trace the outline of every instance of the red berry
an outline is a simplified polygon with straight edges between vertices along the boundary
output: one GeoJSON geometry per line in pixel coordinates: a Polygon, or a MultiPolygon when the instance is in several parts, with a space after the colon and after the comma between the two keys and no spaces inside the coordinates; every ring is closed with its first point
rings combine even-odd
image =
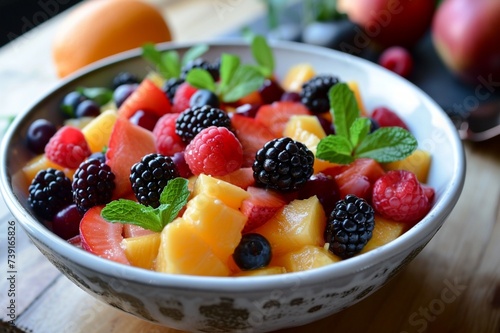
{"type": "Polygon", "coordinates": [[[232,172],[240,168],[243,161],[243,151],[240,143],[233,133],[224,127],[209,126],[196,135],[186,148],[184,157],[193,174],[197,175],[202,173],[214,176],[222,176],[232,172]]]}
{"type": "Polygon", "coordinates": [[[422,219],[430,209],[431,205],[424,189],[418,181],[415,175],[411,172],[403,170],[392,170],[381,177],[375,182],[373,188],[372,205],[376,212],[385,217],[396,221],[414,223],[422,219]]]}
{"type": "Polygon", "coordinates": [[[379,64],[384,67],[399,75],[403,77],[408,77],[411,73],[413,66],[413,60],[411,55],[408,50],[402,47],[394,46],[393,47],[387,48],[381,55],[379,59],[379,64]]]}
{"type": "Polygon", "coordinates": [[[180,152],[184,150],[186,145],[182,140],[180,136],[175,132],[176,121],[180,113],[169,113],[171,114],[166,114],[159,119],[155,126],[153,130],[153,134],[155,139],[155,143],[157,152],[163,155],[170,156],[174,155],[175,153],[180,152]]]}
{"type": "Polygon", "coordinates": [[[172,108],[172,112],[176,113],[180,113],[190,107],[190,100],[193,94],[198,90],[186,82],[185,83],[180,84],[177,89],[174,96],[174,102],[172,108]]]}
{"type": "Polygon", "coordinates": [[[372,118],[377,122],[380,127],[388,127],[395,126],[403,128],[408,130],[408,126],[406,124],[396,113],[385,107],[380,107],[375,109],[372,113],[372,118]]]}
{"type": "Polygon", "coordinates": [[[62,126],[49,141],[45,148],[45,154],[49,160],[61,166],[75,170],[86,157],[90,156],[91,152],[84,136],[80,129],[70,126],[62,126]]]}

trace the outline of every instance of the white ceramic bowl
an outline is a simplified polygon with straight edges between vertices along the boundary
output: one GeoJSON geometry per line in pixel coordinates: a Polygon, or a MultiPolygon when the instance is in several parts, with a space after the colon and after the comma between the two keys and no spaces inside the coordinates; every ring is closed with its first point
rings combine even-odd
{"type": "MultiPolygon", "coordinates": [[[[250,331],[267,331],[306,324],[339,311],[365,298],[387,282],[418,254],[439,229],[458,200],[464,182],[465,162],[461,142],[452,124],[440,107],[419,89],[407,81],[367,61],[336,51],[293,43],[277,43],[273,45],[277,65],[276,72],[279,78],[295,63],[311,63],[318,73],[332,73],[345,81],[354,80],[358,82],[367,110],[383,105],[396,110],[407,123],[419,142],[420,147],[430,152],[433,159],[428,183],[436,189],[435,203],[426,217],[405,234],[389,244],[365,254],[328,266],[308,271],[274,276],[229,278],[168,275],[123,265],[100,258],[70,245],[43,226],[29,209],[23,183],[17,174],[32,156],[23,145],[29,123],[38,118],[47,118],[60,123],[62,120],[57,111],[58,105],[65,94],[80,86],[109,86],[113,76],[126,69],[143,77],[151,67],[142,60],[139,50],[130,51],[104,60],[83,70],[64,81],[15,120],[2,142],[1,193],[12,213],[42,253],[71,280],[87,292],[109,304],[143,319],[182,330],[211,332],[250,331]]],[[[211,61],[223,52],[238,54],[245,61],[252,61],[248,45],[239,41],[211,42],[210,51],[204,56],[211,61]]],[[[161,49],[177,49],[182,52],[192,45],[162,44],[161,49]]]]}

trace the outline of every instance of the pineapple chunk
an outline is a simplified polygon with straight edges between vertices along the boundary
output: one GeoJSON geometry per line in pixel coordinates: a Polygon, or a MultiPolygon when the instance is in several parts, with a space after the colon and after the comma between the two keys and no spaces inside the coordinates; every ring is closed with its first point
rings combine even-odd
{"type": "Polygon", "coordinates": [[[261,276],[270,275],[283,274],[287,272],[285,268],[280,266],[269,266],[271,267],[267,267],[251,270],[245,271],[241,271],[232,276],[238,277],[247,276],[261,276]]]}
{"type": "Polygon", "coordinates": [[[232,184],[208,175],[200,174],[196,180],[194,187],[193,195],[195,196],[201,193],[203,193],[214,198],[218,199],[228,206],[235,209],[239,209],[243,200],[249,197],[249,195],[246,191],[239,187],[232,184]]]}
{"type": "Polygon", "coordinates": [[[124,238],[121,244],[124,249],[126,257],[133,266],[139,267],[147,269],[153,269],[154,265],[154,261],[157,257],[160,244],[160,233],[154,233],[146,235],[127,238],[124,238]]]}
{"type": "Polygon", "coordinates": [[[316,73],[314,69],[310,64],[305,63],[303,64],[298,64],[290,68],[285,77],[282,83],[282,86],[285,91],[296,92],[300,92],[303,84],[314,77],[316,73]]]}
{"type": "Polygon", "coordinates": [[[108,145],[111,133],[117,118],[117,113],[113,110],[108,110],[103,112],[86,125],[82,130],[90,149],[93,153],[96,152],[101,152],[106,145],[108,145]]]}
{"type": "Polygon", "coordinates": [[[430,169],[431,160],[431,156],[429,152],[423,150],[417,149],[409,156],[401,161],[397,161],[385,164],[384,167],[387,170],[405,170],[413,172],[421,183],[427,183],[428,174],[430,169]]]}
{"type": "Polygon", "coordinates": [[[357,102],[360,112],[361,116],[362,116],[366,117],[368,114],[364,105],[359,88],[358,83],[355,81],[351,81],[347,82],[348,86],[353,93],[357,102]]]}
{"type": "Polygon", "coordinates": [[[71,180],[75,171],[76,170],[72,169],[65,168],[51,161],[47,158],[45,154],[41,154],[34,157],[22,168],[22,172],[27,183],[30,184],[38,172],[45,169],[52,168],[57,169],[63,171],[68,178],[71,180]]]}
{"type": "Polygon", "coordinates": [[[376,214],[375,219],[375,224],[371,239],[365,246],[361,252],[361,253],[365,253],[372,250],[384,245],[394,240],[404,233],[407,227],[407,224],[402,222],[398,222],[386,219],[376,214]]]}
{"type": "Polygon", "coordinates": [[[286,125],[284,132],[284,136],[293,137],[295,133],[302,131],[306,131],[311,133],[320,139],[325,137],[326,134],[321,124],[316,116],[304,115],[293,115],[289,120],[286,125]]]}
{"type": "Polygon", "coordinates": [[[262,226],[254,230],[254,232],[261,234],[270,242],[273,255],[279,256],[288,252],[299,249],[306,245],[324,246],[324,241],[323,234],[326,223],[326,219],[324,211],[317,197],[313,196],[304,200],[294,200],[280,210],[267,222],[262,226]]]}
{"type": "Polygon", "coordinates": [[[224,261],[231,255],[241,239],[241,233],[248,218],[238,210],[227,206],[219,200],[203,193],[196,196],[188,202],[186,210],[183,215],[183,219],[194,227],[194,231],[209,245],[214,254],[224,261]]]}
{"type": "Polygon", "coordinates": [[[230,272],[229,267],[213,253],[209,246],[199,235],[195,230],[195,226],[187,222],[182,218],[178,218],[162,229],[160,245],[158,256],[156,260],[156,270],[160,272],[175,274],[181,274],[205,276],[228,276],[230,272]]]}
{"type": "Polygon", "coordinates": [[[301,248],[287,253],[272,260],[273,265],[286,267],[285,268],[287,272],[294,272],[303,271],[328,265],[340,261],[341,259],[328,251],[323,247],[310,245],[306,245],[301,248]]]}

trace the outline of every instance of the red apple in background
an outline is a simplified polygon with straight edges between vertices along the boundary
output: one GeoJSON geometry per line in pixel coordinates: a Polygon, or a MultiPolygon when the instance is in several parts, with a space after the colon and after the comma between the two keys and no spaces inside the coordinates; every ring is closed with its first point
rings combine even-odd
{"type": "Polygon", "coordinates": [[[436,50],[448,68],[459,77],[474,83],[482,78],[487,81],[496,82],[500,81],[500,0],[445,0],[437,11],[432,26],[432,36],[436,50]]]}
{"type": "Polygon", "coordinates": [[[350,20],[359,25],[363,28],[365,34],[376,44],[382,47],[396,46],[412,47],[424,34],[430,27],[435,9],[435,0],[338,0],[337,7],[340,12],[346,13],[350,20]]]}

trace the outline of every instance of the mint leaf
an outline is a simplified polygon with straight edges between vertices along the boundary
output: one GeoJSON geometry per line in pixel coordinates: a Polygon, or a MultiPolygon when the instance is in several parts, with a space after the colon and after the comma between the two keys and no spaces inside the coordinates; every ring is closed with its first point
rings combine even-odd
{"type": "Polygon", "coordinates": [[[199,44],[192,47],[186,51],[182,59],[182,66],[184,66],[191,61],[192,61],[200,57],[205,53],[208,51],[209,47],[207,44],[199,44]]]}
{"type": "Polygon", "coordinates": [[[146,43],[141,47],[142,53],[142,57],[151,63],[155,66],[157,71],[163,76],[167,78],[168,78],[169,69],[165,67],[164,62],[163,64],[161,52],[159,52],[156,48],[155,44],[150,43],[146,43]]]}
{"type": "Polygon", "coordinates": [[[101,213],[102,217],[112,223],[127,223],[137,225],[156,232],[161,232],[166,225],[174,220],[178,216],[179,212],[187,203],[190,193],[188,186],[188,180],[180,177],[168,181],[160,196],[160,206],[156,208],[143,205],[134,201],[122,199],[116,200],[109,203],[104,207],[101,213]]]}
{"type": "Polygon", "coordinates": [[[232,80],[233,76],[240,64],[240,58],[235,55],[224,53],[221,55],[220,78],[219,89],[219,93],[223,95],[226,91],[227,88],[232,80]]]}
{"type": "Polygon", "coordinates": [[[162,230],[162,224],[154,208],[145,206],[132,200],[119,199],[111,202],[106,205],[101,212],[101,216],[108,221],[114,223],[125,223],[137,225],[147,229],[159,232],[162,230]]]}
{"type": "Polygon", "coordinates": [[[416,149],[418,144],[416,139],[411,133],[404,129],[399,127],[382,127],[367,136],[359,145],[355,150],[355,158],[371,158],[376,160],[381,163],[393,162],[394,161],[401,160],[408,156],[416,149]]]}
{"type": "Polygon", "coordinates": [[[257,63],[260,67],[265,77],[268,78],[272,76],[275,66],[273,53],[266,40],[263,36],[259,35],[255,35],[252,39],[251,48],[252,54],[257,63]]]}
{"type": "Polygon", "coordinates": [[[346,83],[337,83],[330,89],[329,94],[330,105],[335,125],[336,134],[348,138],[349,136],[349,130],[353,122],[360,116],[360,112],[354,95],[346,83]]]}
{"type": "Polygon", "coordinates": [[[110,89],[102,87],[94,87],[90,88],[80,87],[76,89],[79,93],[80,93],[87,98],[92,100],[101,106],[104,105],[110,101],[113,97],[113,91],[110,89]]]}
{"type": "Polygon", "coordinates": [[[347,138],[342,136],[334,135],[330,135],[320,140],[317,146],[316,153],[316,157],[320,159],[328,161],[333,163],[344,164],[348,164],[354,161],[354,157],[352,155],[352,148],[351,144],[347,138]]]}
{"type": "Polygon", "coordinates": [[[352,124],[349,131],[349,137],[350,141],[355,148],[359,143],[363,141],[364,139],[368,134],[370,130],[371,124],[370,120],[367,118],[361,117],[363,118],[357,118],[352,124]]]}
{"type": "Polygon", "coordinates": [[[227,103],[234,102],[243,97],[259,89],[263,84],[266,78],[257,70],[249,65],[244,65],[237,68],[233,75],[222,96],[222,100],[227,103]]]}
{"type": "Polygon", "coordinates": [[[175,78],[179,77],[181,72],[181,68],[179,56],[178,52],[174,51],[167,51],[161,54],[161,61],[162,67],[166,71],[166,75],[163,75],[167,78],[175,78]]]}
{"type": "Polygon", "coordinates": [[[186,80],[189,84],[198,89],[205,89],[210,91],[215,92],[216,86],[214,81],[210,73],[203,69],[199,68],[195,68],[190,70],[186,77],[186,80]]]}

